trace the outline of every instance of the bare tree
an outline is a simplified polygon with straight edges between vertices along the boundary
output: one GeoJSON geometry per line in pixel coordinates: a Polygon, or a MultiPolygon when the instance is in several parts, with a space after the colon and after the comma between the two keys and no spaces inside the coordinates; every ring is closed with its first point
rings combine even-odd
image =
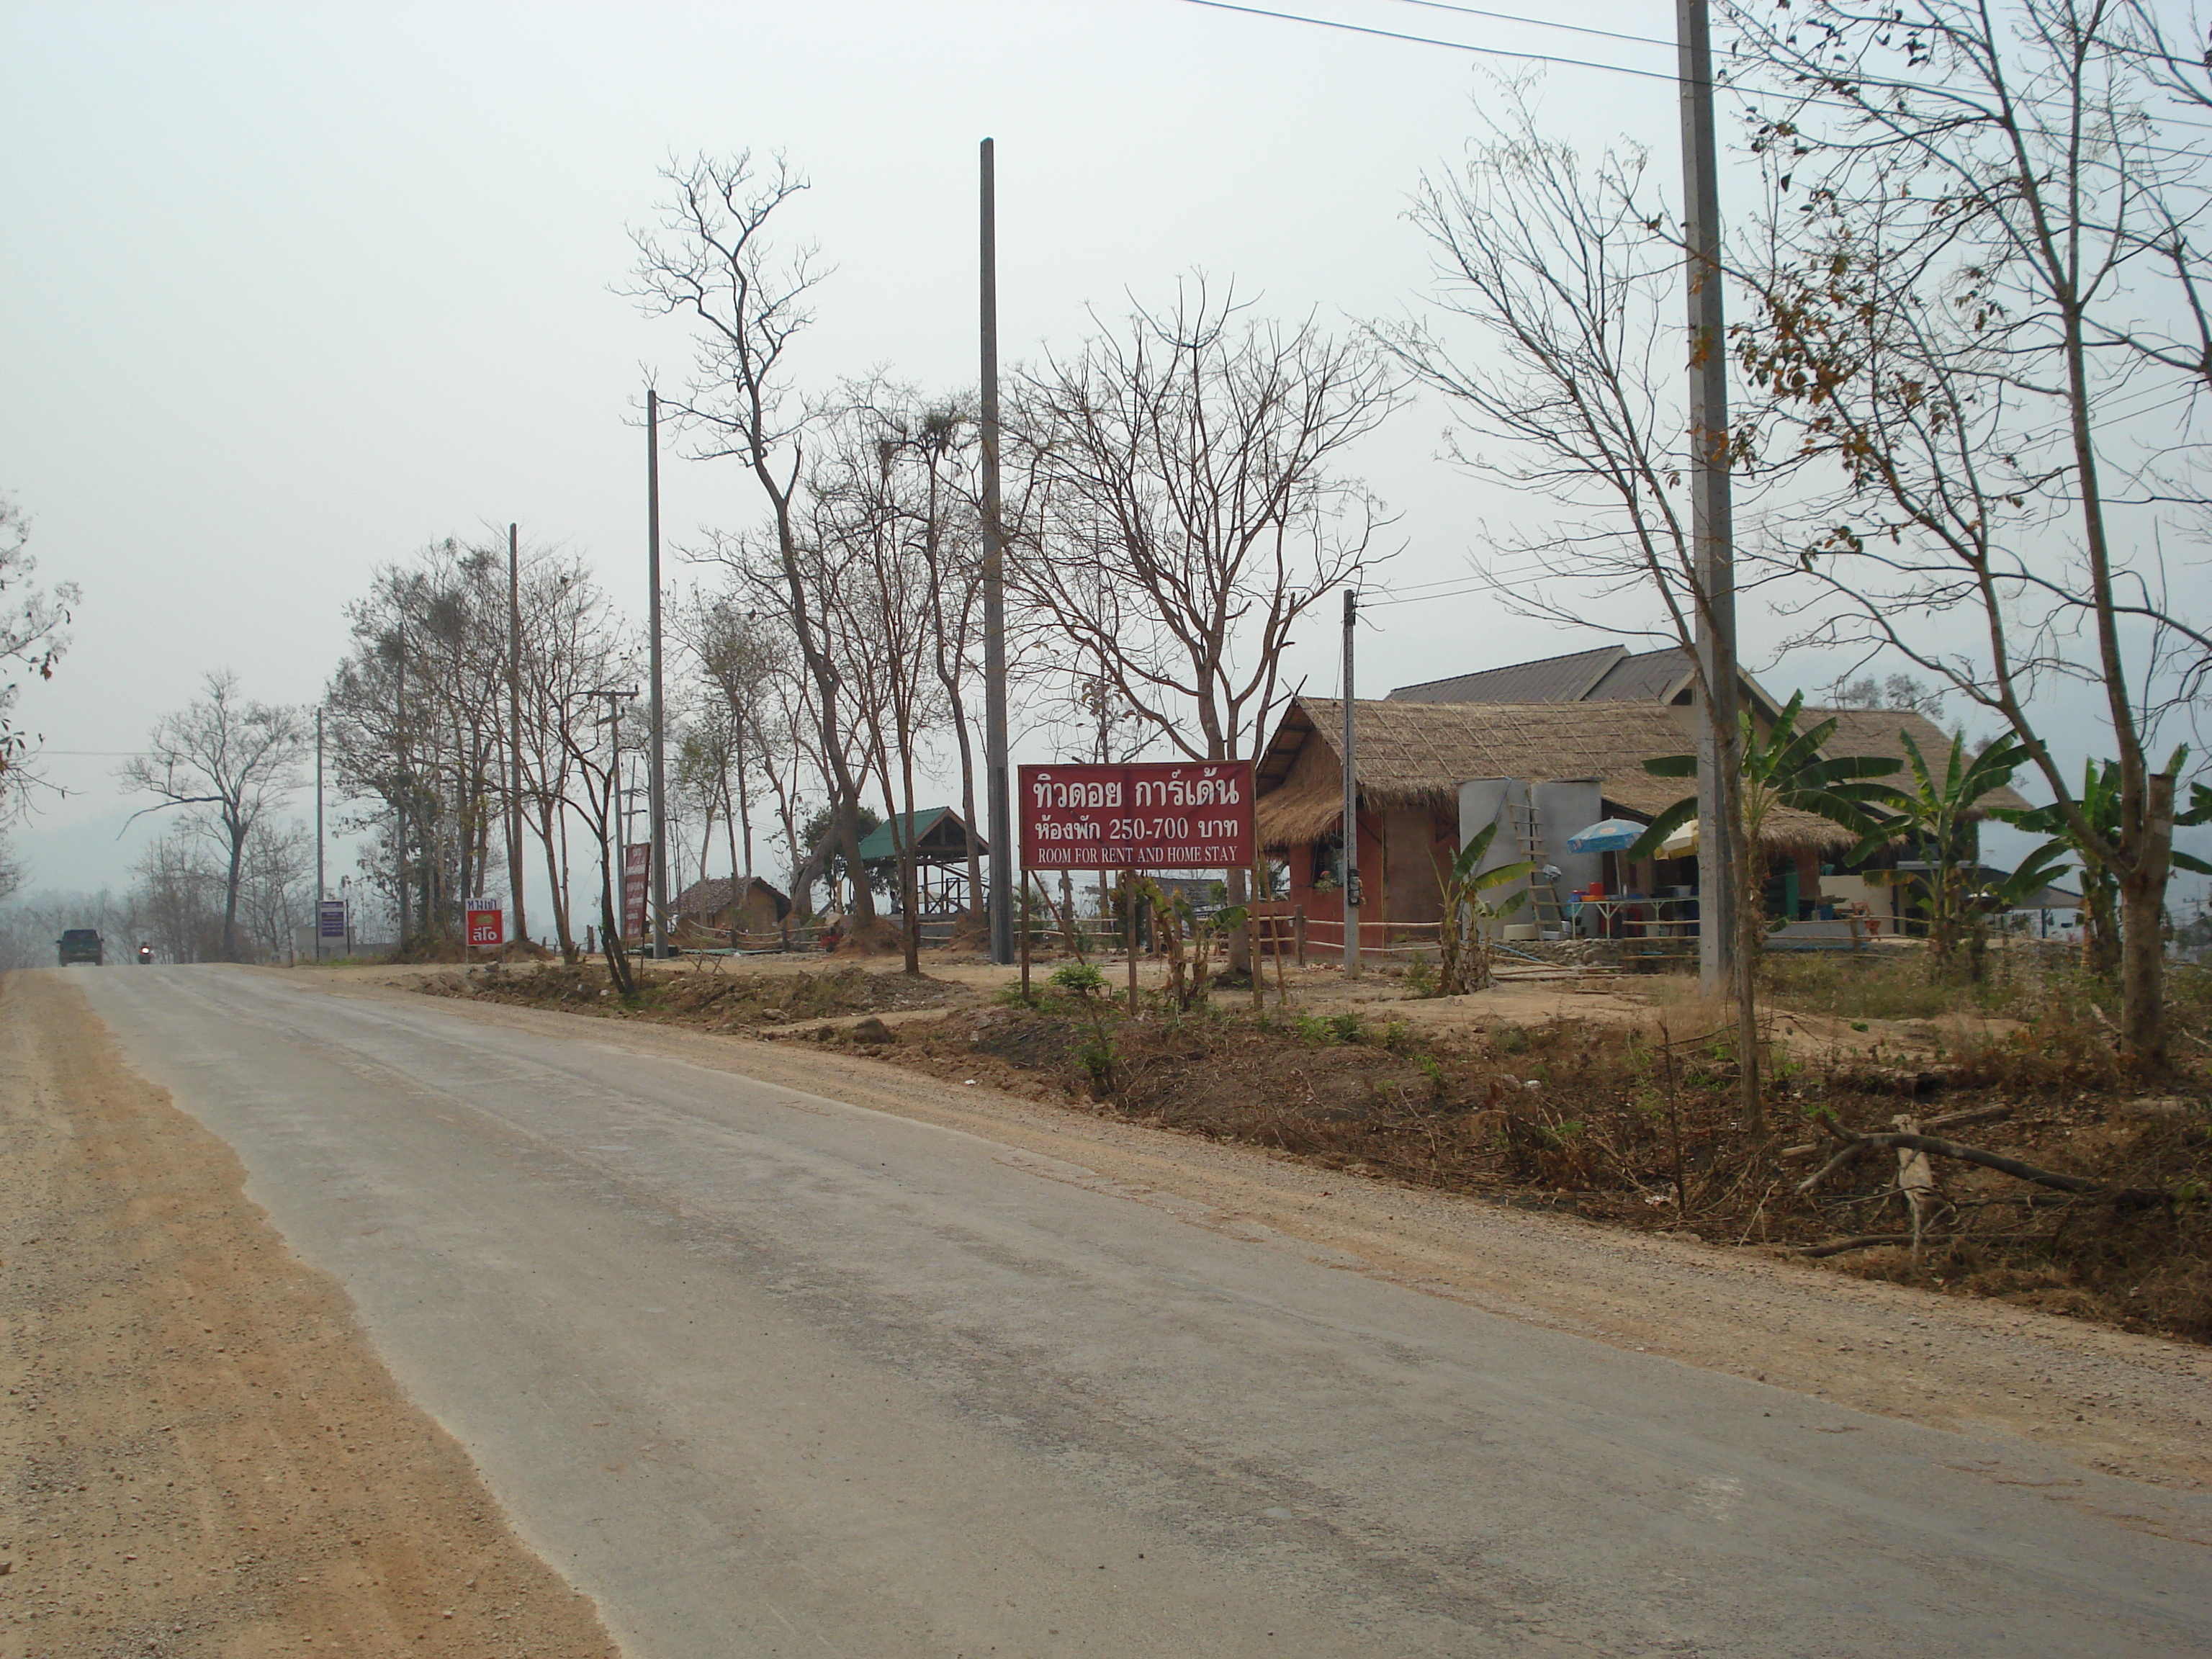
{"type": "Polygon", "coordinates": [[[260,704],[240,697],[236,676],[226,669],[204,676],[205,696],[155,724],[145,752],[126,763],[117,775],[126,788],[158,798],[148,812],[185,807],[191,824],[220,848],[225,858],[223,915],[220,947],[224,960],[239,960],[238,911],[246,848],[256,824],[298,785],[297,770],[310,742],[305,722],[293,708],[260,704]]]}
{"type": "Polygon", "coordinates": [[[1019,377],[1011,422],[1039,485],[1032,545],[1018,562],[1020,592],[1073,646],[1102,663],[1116,691],[1161,739],[1192,759],[1226,759],[1253,745],[1292,627],[1309,605],[1363,564],[1377,526],[1377,505],[1362,484],[1337,474],[1346,449],[1383,421],[1397,401],[1390,380],[1364,343],[1330,340],[1309,320],[1291,325],[1253,318],[1231,289],[1216,298],[1203,280],[1189,280],[1165,310],[1135,309],[1119,330],[1100,333],[1069,361],[1051,358],[1019,377]]]}
{"type": "MultiPolygon", "coordinates": [[[[1193,759],[1255,756],[1292,629],[1309,606],[1363,566],[1378,525],[1378,504],[1364,487],[1340,472],[1348,447],[1376,428],[1396,405],[1396,389],[1366,340],[1334,341],[1308,319],[1292,325],[1256,319],[1229,288],[1217,296],[1202,278],[1182,282],[1167,308],[1139,308],[1065,361],[1050,356],[1016,381],[1009,429],[1035,482],[1029,548],[1010,569],[1010,582],[1060,645],[1095,661],[1111,693],[1158,738],[1193,759]]],[[[1244,872],[1230,872],[1231,900],[1244,898],[1244,872]]],[[[1231,959],[1241,968],[1249,958],[1241,931],[1231,959]]]]}
{"type": "MultiPolygon", "coordinates": [[[[674,193],[662,206],[660,228],[632,232],[638,258],[631,295],[648,315],[678,315],[692,320],[696,350],[686,394],[670,405],[694,437],[698,457],[738,459],[752,472],[769,509],[769,548],[781,575],[786,610],[802,662],[811,677],[820,751],[832,777],[835,813],[847,859],[857,866],[859,791],[844,733],[843,678],[819,626],[820,596],[811,591],[802,540],[799,496],[806,468],[811,416],[790,384],[787,356],[793,342],[812,320],[809,297],[823,276],[810,247],[780,264],[768,237],[775,211],[806,185],[780,156],[763,175],[746,152],[729,158],[700,157],[662,170],[674,193]]],[[[861,882],[853,901],[860,921],[872,920],[872,900],[861,882]]]]}
{"type": "Polygon", "coordinates": [[[676,629],[695,659],[702,684],[713,694],[696,724],[695,788],[705,798],[718,799],[727,832],[732,876],[750,875],[754,866],[750,773],[767,761],[768,740],[762,716],[771,696],[769,687],[789,654],[787,638],[777,629],[774,614],[763,617],[738,589],[713,595],[697,593],[676,613],[676,629]]]}
{"type": "MultiPolygon", "coordinates": [[[[2201,477],[2193,412],[2209,389],[2203,259],[2191,238],[2206,205],[2206,143],[2154,113],[2178,80],[2202,85],[2203,68],[2165,52],[2145,9],[2113,0],[2023,0],[2002,9],[1972,0],[1911,0],[1901,6],[1820,2],[1783,20],[1732,7],[1761,119],[1753,140],[1770,190],[1761,237],[1741,256],[1760,305],[1738,343],[1776,437],[1797,450],[1796,487],[1814,496],[1806,529],[1773,555],[1819,585],[1801,641],[1899,654],[2018,738],[2075,845],[2116,876],[2122,902],[2122,1045],[2146,1069],[2167,1065],[2161,933],[2181,752],[2160,761],[2161,726],[2188,714],[2212,657],[2197,592],[2168,581],[2162,544],[2177,526],[2172,471],[2201,477]],[[2069,681],[2093,691],[2118,756],[2118,819],[2098,823],[2036,726],[2035,701],[2069,681]]],[[[2195,483],[2184,506],[2197,513],[2207,493],[2195,483]]]]}
{"type": "Polygon", "coordinates": [[[49,680],[70,641],[65,630],[80,595],[76,585],[64,583],[43,592],[33,584],[37,562],[27,552],[28,523],[13,498],[0,493],[0,823],[10,822],[22,811],[34,776],[27,765],[32,738],[14,722],[24,675],[49,680]]]}
{"type": "Polygon", "coordinates": [[[576,757],[596,712],[584,696],[590,690],[619,683],[624,659],[623,629],[603,593],[574,557],[549,556],[533,561],[524,574],[522,663],[521,783],[525,816],[544,854],[557,942],[566,962],[578,961],[577,927],[568,887],[568,828],[571,813],[591,793],[578,770],[576,757]]]}
{"type": "Polygon", "coordinates": [[[313,836],[307,826],[295,820],[279,824],[264,817],[253,826],[244,850],[240,907],[248,932],[264,958],[274,962],[290,958],[297,927],[312,917],[309,889],[315,867],[313,836]]]}
{"type": "MultiPolygon", "coordinates": [[[[1698,698],[1714,713],[1713,764],[1720,811],[1748,854],[1743,744],[1735,687],[1711,684],[1696,641],[1716,620],[1698,571],[1687,499],[1691,434],[1681,398],[1680,251],[1644,198],[1645,153],[1624,144],[1588,157],[1540,134],[1526,81],[1504,82],[1483,105],[1485,126],[1457,173],[1424,179],[1411,212],[1433,256],[1431,316],[1377,328],[1390,353],[1421,383],[1444,398],[1461,420],[1451,452],[1466,470],[1557,506],[1558,517],[1493,537],[1475,569],[1502,605],[1519,614],[1571,627],[1588,626],[1591,599],[1627,595],[1656,619],[1648,632],[1680,646],[1692,665],[1698,698]]],[[[1733,860],[1736,938],[1729,957],[1745,1121],[1764,1124],[1755,992],[1760,921],[1754,854],[1733,860]]]]}

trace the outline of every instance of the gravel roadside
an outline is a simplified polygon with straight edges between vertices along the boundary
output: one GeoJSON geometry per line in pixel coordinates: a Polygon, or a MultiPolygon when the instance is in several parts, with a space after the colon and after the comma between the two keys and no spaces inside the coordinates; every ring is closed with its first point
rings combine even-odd
{"type": "Polygon", "coordinates": [[[231,1151],[130,1070],[66,974],[41,970],[0,978],[0,1117],[9,1155],[0,1160],[0,1659],[83,1655],[244,1658],[310,1652],[614,1659],[594,1608],[514,1535],[461,1447],[404,1397],[368,1345],[337,1284],[300,1263],[242,1192],[243,1171],[231,1151]]]}

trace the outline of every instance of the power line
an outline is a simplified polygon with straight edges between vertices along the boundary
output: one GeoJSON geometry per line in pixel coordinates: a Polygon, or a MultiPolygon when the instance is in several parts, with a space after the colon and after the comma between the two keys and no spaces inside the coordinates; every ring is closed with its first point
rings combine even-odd
{"type": "Polygon", "coordinates": [[[1279,21],[1286,21],[1413,44],[1422,44],[1519,62],[1589,68],[1674,84],[1680,81],[1677,75],[1636,69],[1616,64],[1471,45],[1346,22],[1232,3],[1228,0],[1187,0],[1188,3],[1279,21]]]}
{"type": "MultiPolygon", "coordinates": [[[[1480,46],[1217,0],[1187,0],[1188,3],[1245,15],[1525,63],[1587,68],[1680,86],[1679,74],[1643,70],[1620,64],[1480,46]]],[[[1859,116],[1881,118],[1891,113],[1868,100],[1836,99],[1747,88],[1729,81],[1715,81],[1711,87],[1748,99],[1780,100],[1794,106],[1832,107],[1859,116]]],[[[1875,76],[1857,78],[1869,88],[1944,99],[1973,107],[1973,100],[1964,94],[1943,88],[1875,76]]],[[[1596,34],[1607,33],[1536,19],[1443,4],[1440,0],[1405,0],[1409,3],[1534,26],[1596,34]]],[[[2147,118],[2161,126],[2212,132],[2212,124],[2154,114],[2147,118]]],[[[2015,98],[2014,101],[2026,107],[2068,107],[2057,100],[2015,98]]],[[[2160,148],[2168,155],[2197,156],[2198,149],[2178,146],[2160,148]]],[[[1639,44],[1671,45],[1654,39],[1622,35],[1610,37],[1639,44]]]]}
{"type": "Polygon", "coordinates": [[[1670,39],[1647,37],[1444,3],[1444,0],[1401,0],[1401,3],[1445,12],[1631,43],[1673,49],[1676,43],[1670,39]]]}

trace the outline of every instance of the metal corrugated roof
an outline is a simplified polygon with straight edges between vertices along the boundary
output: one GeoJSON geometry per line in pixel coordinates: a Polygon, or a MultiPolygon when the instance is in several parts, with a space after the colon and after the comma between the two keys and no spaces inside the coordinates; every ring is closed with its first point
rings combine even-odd
{"type": "Polygon", "coordinates": [[[1692,675],[1693,665],[1688,653],[1678,647],[1668,647],[1645,653],[1623,655],[1586,695],[1586,701],[1666,702],[1692,675]]]}
{"type": "Polygon", "coordinates": [[[1580,702],[1629,653],[1618,644],[1550,659],[1506,665],[1392,690],[1384,701],[1404,702],[1547,704],[1580,702]]]}

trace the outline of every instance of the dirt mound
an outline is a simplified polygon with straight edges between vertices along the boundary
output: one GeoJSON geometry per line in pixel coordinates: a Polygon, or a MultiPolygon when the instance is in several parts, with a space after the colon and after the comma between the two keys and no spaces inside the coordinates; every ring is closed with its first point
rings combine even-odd
{"type": "Polygon", "coordinates": [[[848,958],[866,958],[900,954],[903,950],[903,937],[898,926],[880,915],[865,923],[848,923],[830,954],[848,958]]]}
{"type": "Polygon", "coordinates": [[[945,1007],[973,995],[967,987],[927,977],[869,971],[854,964],[817,971],[649,974],[641,981],[637,997],[626,1002],[616,991],[603,964],[551,964],[518,972],[497,966],[427,977],[412,988],[428,995],[466,997],[622,1018],[645,1018],[720,1030],[767,1030],[793,1024],[860,1015],[945,1007]]]}

